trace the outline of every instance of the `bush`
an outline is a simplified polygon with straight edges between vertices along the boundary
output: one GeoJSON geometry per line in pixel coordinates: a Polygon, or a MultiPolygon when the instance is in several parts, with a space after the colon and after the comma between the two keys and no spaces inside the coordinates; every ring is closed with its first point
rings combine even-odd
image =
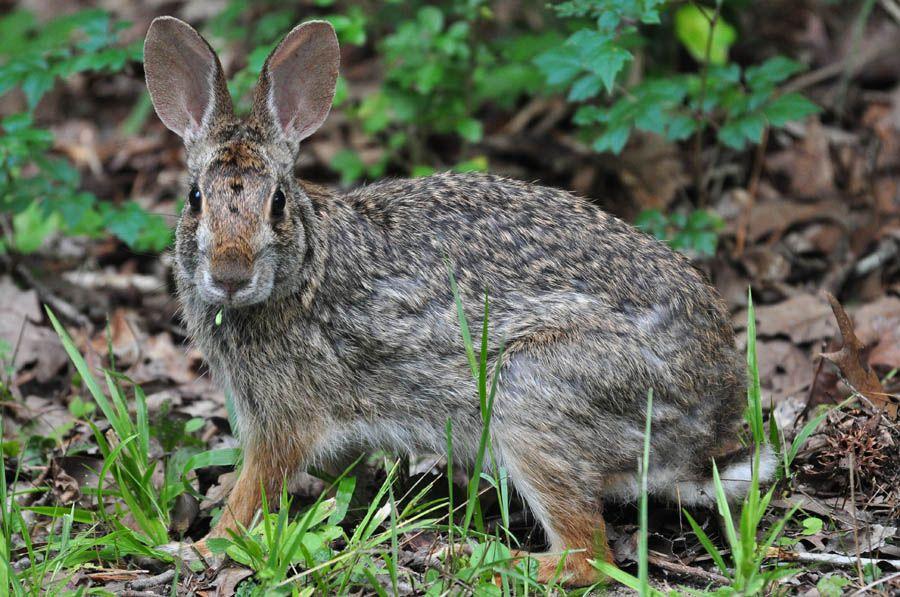
{"type": "Polygon", "coordinates": [[[418,7],[411,16],[401,16],[401,6],[386,4],[373,18],[373,29],[391,23],[391,31],[375,44],[385,68],[382,87],[355,104],[343,106],[346,113],[359,124],[364,132],[376,139],[384,150],[376,161],[367,163],[353,150],[345,149],[335,156],[331,166],[339,171],[345,183],[366,177],[378,178],[391,167],[415,176],[431,174],[438,167],[453,166],[456,171],[486,170],[488,161],[482,156],[467,154],[467,147],[482,140],[484,132],[478,113],[488,102],[509,107],[520,97],[537,93],[542,85],[542,78],[532,59],[542,50],[559,39],[558,34],[540,35],[527,32],[515,32],[498,36],[485,34],[483,30],[492,26],[494,16],[487,2],[472,0],[466,2],[430,3],[418,7]],[[461,144],[460,161],[445,165],[430,148],[429,141],[436,136],[443,136],[461,144]]]}
{"type": "Polygon", "coordinates": [[[553,7],[559,16],[574,20],[576,30],[562,44],[543,53],[536,60],[548,83],[568,90],[567,100],[581,104],[573,118],[597,151],[621,152],[634,129],[661,135],[672,141],[681,141],[713,129],[719,142],[737,151],[760,142],[767,127],[782,127],[789,121],[801,119],[818,111],[818,107],[799,93],[778,94],[776,86],[803,69],[801,64],[782,56],[773,57],[761,64],[744,69],[728,60],[728,50],[737,37],[736,31],[721,15],[722,0],[717,0],[713,9],[695,3],[683,4],[675,11],[663,0],[572,0],[553,7]],[[699,71],[689,73],[672,72],[671,62],[653,59],[655,47],[670,47],[664,35],[674,35],[698,64],[699,71]],[[622,78],[637,49],[643,51],[649,62],[645,68],[649,75],[632,84],[622,83],[622,78]],[[653,38],[643,35],[639,25],[653,30],[653,38]],[[604,92],[614,101],[610,104],[599,99],[604,92]],[[668,26],[663,26],[665,16],[669,18],[668,26]]]}
{"type": "Polygon", "coordinates": [[[59,79],[86,72],[114,73],[122,70],[128,62],[141,59],[140,43],[122,47],[118,44],[118,31],[128,24],[113,23],[108,13],[98,10],[86,10],[38,24],[31,13],[19,10],[0,19],[0,95],[18,88],[26,99],[27,111],[0,119],[3,134],[0,138],[0,208],[13,214],[11,231],[0,238],[0,250],[12,249],[27,253],[37,249],[48,235],[56,231],[71,235],[97,236],[109,231],[136,250],[160,251],[170,242],[171,232],[162,217],[148,214],[132,201],[121,206],[99,201],[95,195],[82,191],[79,172],[70,162],[52,154],[53,136],[51,132],[35,126],[33,113],[38,103],[59,79]]]}

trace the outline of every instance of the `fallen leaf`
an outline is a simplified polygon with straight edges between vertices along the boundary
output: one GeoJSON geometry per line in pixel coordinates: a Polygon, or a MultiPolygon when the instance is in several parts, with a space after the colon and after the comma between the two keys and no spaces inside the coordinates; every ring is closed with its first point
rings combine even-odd
{"type": "Polygon", "coordinates": [[[81,490],[78,482],[64,470],[54,458],[50,463],[47,477],[54,496],[59,504],[66,506],[71,504],[81,497],[81,490]]]}
{"type": "Polygon", "coordinates": [[[643,209],[666,209],[676,197],[677,193],[688,181],[683,165],[684,161],[676,145],[658,135],[647,133],[641,133],[633,136],[617,162],[617,166],[619,177],[630,193],[636,205],[643,209]]]}
{"type": "Polygon", "coordinates": [[[230,597],[235,594],[238,584],[245,579],[253,574],[252,570],[246,568],[235,566],[229,566],[220,570],[216,576],[215,585],[217,589],[215,593],[216,597],[230,597]]]}
{"type": "Polygon", "coordinates": [[[791,148],[772,154],[766,161],[767,169],[772,173],[787,176],[789,181],[789,190],[792,195],[800,197],[819,197],[831,194],[835,191],[834,180],[834,169],[829,153],[829,141],[822,126],[817,118],[811,118],[806,123],[804,137],[791,148]]]}
{"type": "Polygon", "coordinates": [[[774,404],[778,404],[787,398],[807,388],[811,382],[813,371],[807,355],[791,342],[780,340],[759,342],[757,348],[760,376],[765,394],[767,395],[766,406],[769,402],[768,395],[774,404]]]}
{"type": "Polygon", "coordinates": [[[888,369],[900,368],[900,298],[889,296],[885,296],[874,302],[863,305],[852,314],[856,325],[856,333],[861,342],[870,348],[868,362],[870,366],[883,366],[888,369]]]}
{"type": "Polygon", "coordinates": [[[42,313],[36,292],[32,290],[24,291],[19,289],[9,277],[4,276],[0,278],[0,338],[5,344],[6,354],[0,354],[0,362],[7,363],[14,356],[14,360],[11,365],[16,373],[33,364],[33,375],[41,384],[50,381],[67,362],[67,357],[55,333],[48,328],[38,325],[42,318],[42,313]]]}
{"type": "Polygon", "coordinates": [[[868,366],[862,355],[865,346],[855,335],[852,321],[835,297],[829,293],[825,293],[833,311],[843,342],[839,351],[827,353],[821,353],[822,357],[836,365],[849,385],[865,397],[877,408],[883,408],[888,416],[892,419],[897,419],[898,405],[890,400],[875,372],[868,366]]]}
{"type": "Polygon", "coordinates": [[[841,226],[846,226],[847,208],[844,203],[832,200],[820,201],[812,203],[775,199],[756,204],[750,212],[747,231],[747,240],[748,244],[757,242],[763,238],[774,234],[780,236],[788,229],[800,223],[818,221],[826,221],[833,222],[841,226]]]}
{"type": "MultiPolygon", "coordinates": [[[[777,304],[757,306],[755,310],[757,322],[757,335],[761,338],[768,338],[786,336],[796,343],[800,344],[825,339],[833,336],[836,329],[832,320],[829,307],[822,299],[810,294],[799,294],[777,304]]],[[[734,319],[735,328],[742,329],[746,327],[747,312],[742,310],[734,319]]]]}

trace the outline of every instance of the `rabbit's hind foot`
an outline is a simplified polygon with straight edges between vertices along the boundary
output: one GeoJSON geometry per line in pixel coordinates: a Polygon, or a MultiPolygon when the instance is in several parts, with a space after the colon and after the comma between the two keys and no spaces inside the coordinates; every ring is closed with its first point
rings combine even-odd
{"type": "Polygon", "coordinates": [[[552,526],[548,531],[552,541],[550,551],[546,553],[515,552],[513,557],[520,558],[530,557],[538,562],[537,580],[541,583],[560,582],[568,586],[585,586],[593,584],[601,580],[604,576],[591,564],[592,560],[601,559],[614,565],[612,553],[609,549],[606,534],[605,522],[599,512],[588,515],[581,515],[561,521],[553,521],[552,526]]]}

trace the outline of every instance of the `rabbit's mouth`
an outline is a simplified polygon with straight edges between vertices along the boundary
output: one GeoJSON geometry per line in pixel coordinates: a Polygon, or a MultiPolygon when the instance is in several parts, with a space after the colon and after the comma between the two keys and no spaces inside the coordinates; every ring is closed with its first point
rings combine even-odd
{"type": "Polygon", "coordinates": [[[214,278],[208,267],[199,267],[195,275],[196,287],[201,300],[210,304],[227,306],[232,308],[249,306],[263,302],[271,296],[274,283],[274,272],[272,268],[257,264],[248,280],[242,280],[240,284],[228,284],[214,278]]]}

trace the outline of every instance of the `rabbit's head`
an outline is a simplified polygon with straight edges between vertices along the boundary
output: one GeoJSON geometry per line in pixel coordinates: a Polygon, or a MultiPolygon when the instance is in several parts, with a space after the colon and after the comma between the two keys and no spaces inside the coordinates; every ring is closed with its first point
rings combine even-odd
{"type": "Polygon", "coordinates": [[[205,303],[241,307],[295,292],[303,280],[301,273],[310,245],[313,205],[292,174],[300,142],[320,127],[331,108],[339,65],[338,43],[332,25],[321,21],[308,22],[294,28],[270,54],[262,69],[250,114],[243,118],[235,116],[220,61],[208,43],[190,25],[171,17],[159,17],[152,22],[144,46],[146,82],[156,111],[163,123],[185,141],[190,180],[187,197],[176,235],[176,274],[182,287],[205,303]]]}

